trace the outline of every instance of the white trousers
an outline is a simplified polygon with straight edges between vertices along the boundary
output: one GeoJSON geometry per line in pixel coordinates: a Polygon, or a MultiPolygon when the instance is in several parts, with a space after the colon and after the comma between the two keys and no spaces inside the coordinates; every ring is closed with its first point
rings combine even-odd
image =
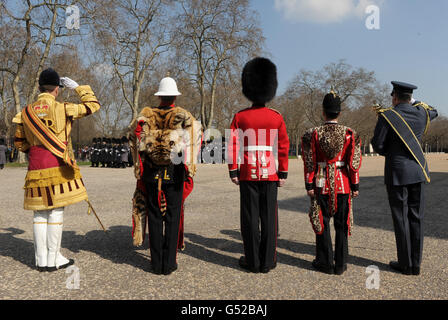
{"type": "Polygon", "coordinates": [[[62,234],[63,224],[63,217],[64,207],[51,210],[37,211],[34,212],[34,241],[36,265],[40,267],[58,267],[69,262],[60,252],[62,234]]]}

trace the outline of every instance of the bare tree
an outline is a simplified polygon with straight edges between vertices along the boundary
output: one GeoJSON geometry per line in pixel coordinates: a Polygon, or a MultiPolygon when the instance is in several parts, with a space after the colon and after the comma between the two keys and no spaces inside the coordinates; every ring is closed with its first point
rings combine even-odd
{"type": "Polygon", "coordinates": [[[376,103],[385,104],[389,103],[390,98],[388,86],[379,84],[375,77],[374,72],[368,71],[362,68],[354,68],[343,60],[340,61],[326,65],[322,69],[317,71],[301,70],[289,85],[282,97],[283,111],[287,120],[288,133],[292,136],[292,143],[301,143],[296,139],[302,135],[305,129],[320,125],[323,119],[322,110],[322,103],[324,95],[332,89],[336,91],[341,98],[342,104],[341,123],[351,127],[360,135],[365,147],[369,145],[377,118],[371,107],[376,103]]]}
{"type": "Polygon", "coordinates": [[[422,141],[422,145],[425,151],[430,152],[443,152],[446,150],[448,139],[448,117],[440,116],[433,121],[432,121],[427,134],[423,137],[422,141]]]}
{"type": "Polygon", "coordinates": [[[90,1],[84,6],[91,17],[91,24],[96,48],[100,49],[104,59],[104,63],[113,66],[114,74],[119,81],[123,98],[132,113],[132,119],[136,118],[140,109],[141,93],[147,73],[156,58],[168,49],[171,39],[171,35],[168,14],[168,7],[171,1],[163,0],[111,0],[107,2],[97,0],[90,1]]]}
{"type": "Polygon", "coordinates": [[[233,76],[236,69],[239,73],[242,65],[248,58],[260,53],[264,40],[254,12],[250,9],[248,0],[212,0],[208,1],[192,0],[179,0],[180,9],[177,44],[177,57],[182,63],[184,69],[197,88],[200,98],[201,121],[205,130],[214,124],[215,110],[218,87],[223,84],[219,82],[225,76],[229,78],[233,76]]]}
{"type": "Polygon", "coordinates": [[[15,3],[14,10],[11,10],[9,1],[3,2],[0,5],[1,14],[5,16],[2,22],[7,24],[12,23],[21,35],[19,44],[16,42],[14,47],[11,49],[15,51],[15,58],[10,60],[5,66],[0,67],[0,71],[9,73],[12,77],[12,88],[16,112],[20,112],[22,108],[20,82],[25,77],[29,79],[31,91],[27,95],[25,99],[26,103],[31,103],[34,99],[37,93],[39,75],[43,68],[48,58],[51,48],[54,44],[56,38],[67,35],[63,32],[65,24],[65,9],[68,5],[68,0],[42,0],[38,1],[26,0],[22,0],[20,4],[15,3]],[[24,70],[28,61],[31,56],[39,56],[37,66],[32,70],[31,77],[29,73],[24,74],[24,70]]]}
{"type": "Polygon", "coordinates": [[[307,103],[308,99],[305,97],[300,97],[288,96],[288,92],[276,99],[275,103],[279,106],[279,111],[281,111],[285,122],[288,134],[289,139],[291,144],[295,146],[296,155],[299,155],[299,148],[296,147],[301,144],[301,138],[305,132],[305,130],[309,128],[308,118],[306,114],[308,107],[307,103]]]}

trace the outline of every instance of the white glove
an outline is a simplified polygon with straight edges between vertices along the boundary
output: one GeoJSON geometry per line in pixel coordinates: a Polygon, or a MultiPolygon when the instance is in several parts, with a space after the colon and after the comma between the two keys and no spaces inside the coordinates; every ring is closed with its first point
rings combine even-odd
{"type": "Polygon", "coordinates": [[[80,85],[73,80],[67,77],[63,77],[59,79],[61,80],[60,81],[63,86],[69,89],[75,89],[80,85]]]}

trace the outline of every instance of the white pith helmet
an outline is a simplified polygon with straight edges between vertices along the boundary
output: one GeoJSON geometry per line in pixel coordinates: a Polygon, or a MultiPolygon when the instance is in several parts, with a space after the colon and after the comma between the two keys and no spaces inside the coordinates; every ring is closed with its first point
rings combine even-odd
{"type": "Polygon", "coordinates": [[[166,77],[161,80],[159,87],[159,91],[154,95],[157,96],[178,96],[182,94],[178,91],[178,89],[175,80],[169,77],[166,77]]]}

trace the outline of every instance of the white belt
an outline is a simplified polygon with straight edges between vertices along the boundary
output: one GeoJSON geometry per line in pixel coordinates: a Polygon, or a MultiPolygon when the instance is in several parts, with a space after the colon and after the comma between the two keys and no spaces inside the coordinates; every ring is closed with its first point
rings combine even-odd
{"type": "Polygon", "coordinates": [[[271,146],[248,146],[243,149],[246,151],[250,151],[248,152],[257,151],[273,151],[273,147],[271,146]]]}
{"type": "MultiPolygon", "coordinates": [[[[336,164],[337,167],[341,168],[345,166],[345,162],[341,161],[337,161],[336,164]]],[[[325,162],[320,162],[318,163],[319,167],[324,168],[328,167],[327,166],[327,163],[325,162]]]]}

